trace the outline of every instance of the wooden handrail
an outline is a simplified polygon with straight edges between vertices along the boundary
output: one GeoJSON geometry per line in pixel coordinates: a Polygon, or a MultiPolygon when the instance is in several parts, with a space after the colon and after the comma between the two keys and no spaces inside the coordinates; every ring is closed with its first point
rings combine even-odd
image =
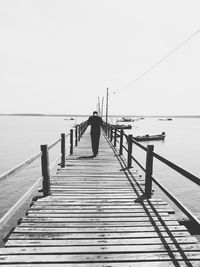
{"type": "Polygon", "coordinates": [[[37,179],[37,180],[33,185],[14,205],[4,214],[2,218],[0,218],[0,229],[8,222],[15,213],[25,202],[39,186],[40,185],[42,181],[42,177],[41,177],[37,179]]]}
{"type": "Polygon", "coordinates": [[[177,206],[180,210],[184,212],[188,217],[189,218],[200,226],[200,220],[187,208],[171,193],[159,182],[153,177],[152,178],[153,182],[170,198],[177,206]]]}
{"type": "MultiPolygon", "coordinates": [[[[36,181],[31,187],[28,191],[26,191],[24,195],[4,214],[2,218],[0,218],[0,229],[7,223],[16,212],[25,202],[39,186],[43,181],[43,178],[45,177],[41,177],[36,180],[36,181]]],[[[29,159],[17,165],[17,166],[10,170],[0,176],[0,179],[2,179],[10,176],[17,173],[18,172],[22,169],[29,165],[34,161],[40,157],[42,156],[42,152],[40,152],[38,153],[29,159]]],[[[61,158],[61,157],[60,153],[59,156],[54,161],[49,168],[49,170],[52,170],[61,158]]],[[[52,149],[55,146],[61,141],[61,138],[55,142],[48,146],[48,150],[52,149]]],[[[83,122],[81,125],[82,129],[82,133],[86,130],[87,126],[86,122],[83,122]]],[[[65,137],[66,137],[70,136],[70,132],[69,134],[66,134],[65,137]]]]}
{"type": "MultiPolygon", "coordinates": [[[[131,155],[131,159],[135,161],[138,166],[145,172],[145,173],[147,177],[147,172],[149,172],[148,177],[148,183],[154,182],[173,202],[178,206],[180,210],[184,212],[192,221],[196,223],[200,226],[200,220],[188,209],[159,182],[152,176],[152,172],[151,168],[153,168],[152,162],[154,157],[171,168],[191,181],[198,185],[200,185],[200,178],[197,177],[170,161],[157,154],[152,150],[151,153],[151,163],[148,163],[148,158],[147,156],[146,164],[146,168],[145,168],[131,155]],[[151,164],[151,166],[147,168],[148,164],[151,164]]],[[[140,144],[132,138],[132,143],[139,147],[143,150],[147,152],[148,150],[148,146],[147,148],[140,144]]],[[[150,198],[151,196],[151,185],[150,185],[148,190],[146,190],[147,188],[147,184],[145,183],[145,192],[147,197],[150,198]]],[[[122,144],[121,143],[120,152],[122,152],[122,146],[124,150],[126,150],[127,154],[129,153],[129,149],[127,148],[122,144]]],[[[123,136],[126,137],[127,141],[131,140],[130,139],[130,135],[127,135],[123,133],[123,136]]],[[[127,159],[127,168],[130,164],[130,159],[128,156],[127,159]]],[[[109,130],[110,126],[105,125],[104,128],[109,130]]],[[[108,134],[109,136],[109,132],[108,130],[108,134]]],[[[128,141],[128,145],[130,145],[129,143],[128,141]]],[[[119,137],[122,138],[124,137],[119,137]]],[[[147,178],[146,181],[147,183],[147,178]]]]}
{"type": "Polygon", "coordinates": [[[177,165],[166,159],[159,155],[154,152],[153,151],[153,156],[159,160],[163,163],[170,167],[174,170],[176,171],[190,180],[198,185],[200,185],[200,179],[189,172],[185,170],[177,165]]]}
{"type": "Polygon", "coordinates": [[[38,153],[29,159],[22,162],[15,167],[8,171],[4,173],[0,176],[0,180],[4,178],[6,178],[17,173],[18,172],[22,169],[29,165],[34,161],[40,157],[41,156],[41,152],[38,153]]]}
{"type": "MultiPolygon", "coordinates": [[[[30,158],[20,163],[16,166],[10,170],[9,170],[4,173],[0,175],[0,180],[8,177],[17,173],[21,170],[23,169],[39,158],[41,157],[41,152],[39,152],[30,158]]],[[[51,149],[58,144],[61,140],[61,138],[59,139],[50,145],[48,147],[49,151],[51,149]]],[[[65,136],[67,137],[70,135],[68,134],[65,136]]]]}
{"type": "MultiPolygon", "coordinates": [[[[25,202],[33,193],[36,189],[37,190],[42,183],[42,181],[43,177],[41,177],[37,179],[35,183],[31,186],[29,190],[25,192],[23,196],[5,213],[1,219],[0,217],[0,229],[7,223],[16,212],[25,202]]],[[[60,153],[59,155],[53,163],[51,164],[50,169],[51,170],[52,170],[60,159],[60,153]]]]}

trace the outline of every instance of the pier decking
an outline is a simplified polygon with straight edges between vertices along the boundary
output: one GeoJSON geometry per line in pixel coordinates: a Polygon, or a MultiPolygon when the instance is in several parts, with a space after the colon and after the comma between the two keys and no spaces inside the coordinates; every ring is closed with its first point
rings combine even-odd
{"type": "Polygon", "coordinates": [[[0,265],[11,266],[90,266],[98,267],[131,266],[200,266],[200,246],[195,238],[191,236],[185,227],[179,224],[174,215],[172,210],[166,203],[159,199],[147,199],[143,197],[144,187],[144,180],[134,168],[127,170],[123,164],[123,160],[112,147],[102,134],[101,138],[99,155],[95,158],[89,157],[92,155],[90,141],[89,129],[87,129],[74,153],[66,159],[66,166],[59,169],[56,175],[51,178],[51,195],[34,201],[27,213],[26,217],[22,218],[19,224],[10,235],[4,247],[0,249],[0,265]]]}

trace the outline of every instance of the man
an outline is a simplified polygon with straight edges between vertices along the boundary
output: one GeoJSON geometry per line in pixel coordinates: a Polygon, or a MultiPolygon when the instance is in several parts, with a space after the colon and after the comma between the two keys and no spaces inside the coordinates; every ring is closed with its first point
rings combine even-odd
{"type": "Polygon", "coordinates": [[[91,132],[90,130],[92,146],[93,155],[95,158],[98,153],[99,145],[100,133],[100,129],[103,124],[102,118],[98,116],[98,112],[94,110],[93,115],[94,116],[90,116],[87,123],[89,124],[87,125],[91,125],[91,132]]]}

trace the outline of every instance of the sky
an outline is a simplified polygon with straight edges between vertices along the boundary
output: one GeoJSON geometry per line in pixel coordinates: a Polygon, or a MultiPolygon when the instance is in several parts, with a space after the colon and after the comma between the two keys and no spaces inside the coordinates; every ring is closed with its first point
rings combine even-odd
{"type": "Polygon", "coordinates": [[[109,114],[154,115],[200,115],[200,107],[199,103],[200,91],[200,35],[198,31],[200,27],[199,16],[200,0],[0,0],[0,93],[0,113],[34,113],[57,114],[90,114],[95,110],[98,97],[103,98],[105,102],[107,88],[109,88],[109,114]],[[191,39],[184,43],[195,32],[197,33],[191,39]],[[174,51],[168,58],[161,60],[174,51]],[[161,61],[154,69],[150,69],[161,61]]]}

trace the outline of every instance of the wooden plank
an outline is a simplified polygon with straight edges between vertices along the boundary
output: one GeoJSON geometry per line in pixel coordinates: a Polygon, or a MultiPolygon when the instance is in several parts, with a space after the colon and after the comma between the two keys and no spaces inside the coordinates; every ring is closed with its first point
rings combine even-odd
{"type": "MultiPolygon", "coordinates": [[[[187,261],[177,260],[166,260],[164,261],[157,261],[143,262],[145,261],[139,262],[113,262],[109,262],[109,264],[105,263],[88,263],[84,264],[84,267],[132,267],[149,267],[149,264],[151,264],[151,267],[172,267],[176,266],[183,267],[187,267],[192,264],[193,267],[199,267],[199,261],[193,260],[191,262],[187,261]]],[[[47,267],[47,263],[39,263],[29,264],[23,263],[23,267],[47,267]]],[[[83,267],[83,263],[66,263],[65,261],[64,266],[71,267],[83,267]]],[[[48,267],[63,267],[63,263],[48,263],[48,267]]],[[[19,267],[19,264],[11,263],[13,264],[1,264],[1,266],[6,267],[10,266],[15,267],[19,267]]]]}
{"type": "MultiPolygon", "coordinates": [[[[108,209],[139,209],[143,208],[143,206],[132,203],[133,204],[123,203],[125,204],[117,203],[93,203],[93,202],[89,204],[86,203],[76,204],[65,203],[67,204],[61,203],[53,203],[55,204],[50,203],[46,203],[46,205],[40,205],[36,204],[32,205],[31,210],[40,209],[40,210],[47,209],[93,209],[97,208],[108,209]]],[[[144,206],[149,209],[152,208],[158,209],[156,208],[168,209],[168,205],[162,204],[157,204],[153,205],[148,205],[144,206]]]]}
{"type": "MultiPolygon", "coordinates": [[[[139,206],[121,206],[117,205],[113,206],[99,205],[89,206],[85,205],[79,206],[80,205],[74,206],[68,206],[70,205],[64,206],[54,205],[50,206],[52,205],[48,206],[34,206],[27,212],[42,212],[55,211],[55,210],[58,212],[69,212],[74,213],[72,212],[77,212],[82,211],[80,212],[86,211],[95,212],[100,210],[103,212],[135,212],[133,211],[139,212],[144,210],[143,207],[139,206]]],[[[148,207],[147,207],[149,212],[150,209],[155,209],[158,211],[168,211],[169,210],[167,206],[154,206],[154,208],[148,207]]]]}
{"type": "Polygon", "coordinates": [[[107,232],[97,233],[99,232],[93,233],[89,233],[91,232],[85,233],[68,233],[38,232],[32,233],[28,232],[20,233],[13,232],[9,239],[10,240],[16,239],[19,240],[29,239],[30,240],[50,240],[48,239],[53,240],[79,239],[111,239],[118,238],[116,239],[128,238],[132,238],[136,239],[143,238],[164,238],[168,237],[172,238],[177,237],[186,237],[191,235],[186,231],[180,231],[168,232],[164,231],[158,232],[154,231],[152,232],[119,232],[113,233],[107,232]]]}
{"type": "MultiPolygon", "coordinates": [[[[0,263],[6,263],[4,262],[15,263],[39,263],[37,262],[46,263],[67,263],[65,262],[72,263],[86,263],[90,262],[93,263],[97,263],[102,262],[100,263],[119,262],[127,262],[142,261],[147,262],[155,260],[160,261],[164,261],[173,259],[168,252],[157,252],[159,253],[153,252],[155,253],[115,253],[93,254],[70,254],[66,255],[62,254],[46,255],[41,255],[41,258],[37,255],[22,255],[4,255],[0,257],[0,263]]],[[[181,253],[177,252],[173,252],[173,258],[179,260],[200,260],[200,252],[187,252],[181,253]]]]}
{"type": "Polygon", "coordinates": [[[18,233],[35,233],[33,232],[42,233],[83,233],[81,232],[88,233],[92,232],[95,233],[115,233],[120,232],[124,233],[129,232],[127,233],[134,232],[143,232],[141,233],[148,232],[153,232],[156,230],[159,231],[159,232],[168,231],[173,232],[178,231],[187,231],[187,230],[184,226],[180,225],[176,226],[157,226],[155,230],[155,228],[154,226],[147,226],[135,227],[131,226],[123,227],[112,227],[112,229],[109,229],[111,228],[106,226],[98,227],[92,227],[94,228],[87,227],[81,228],[77,227],[65,228],[59,227],[61,228],[51,227],[47,228],[31,227],[21,227],[19,226],[15,228],[13,232],[18,233]]]}
{"type": "Polygon", "coordinates": [[[163,241],[163,244],[155,245],[118,245],[113,245],[107,246],[103,245],[93,246],[76,246],[70,247],[72,246],[60,247],[55,246],[47,247],[27,247],[11,248],[5,247],[7,248],[0,248],[0,256],[5,255],[25,255],[27,254],[32,255],[49,254],[47,255],[58,254],[70,254],[75,253],[73,254],[94,253],[98,253],[101,255],[105,253],[133,253],[148,253],[167,252],[169,248],[171,252],[181,252],[181,250],[184,250],[184,253],[191,251],[200,252],[200,244],[180,244],[176,243],[172,244],[168,244],[166,245],[163,241]]]}
{"type": "Polygon", "coordinates": [[[72,193],[77,192],[88,193],[86,192],[93,193],[99,193],[103,194],[104,193],[108,194],[111,193],[111,194],[116,193],[116,194],[121,193],[129,193],[131,194],[133,190],[130,188],[98,188],[99,187],[93,188],[75,188],[77,189],[61,186],[52,186],[51,189],[51,191],[64,191],[69,193],[72,192],[72,193]]]}
{"type": "MultiPolygon", "coordinates": [[[[60,201],[62,202],[57,201],[56,200],[54,204],[52,201],[42,202],[32,204],[31,208],[38,207],[53,206],[94,206],[100,206],[98,205],[105,206],[122,206],[122,207],[126,206],[135,207],[137,204],[135,202],[131,201],[120,201],[116,200],[110,201],[103,200],[97,201],[93,199],[90,202],[88,199],[82,200],[84,201],[77,200],[77,201],[73,199],[73,200],[68,199],[70,200],[66,201],[60,201]]],[[[170,207],[164,203],[156,203],[151,205],[148,204],[144,206],[147,207],[170,207]]],[[[143,207],[143,205],[140,206],[143,207]]]]}
{"type": "MultiPolygon", "coordinates": [[[[75,227],[84,228],[89,228],[90,226],[91,230],[96,227],[122,227],[137,227],[152,226],[152,222],[151,221],[147,222],[102,222],[95,222],[97,221],[87,223],[79,222],[75,222],[71,223],[67,222],[51,222],[51,224],[48,220],[48,222],[22,222],[20,225],[20,227],[26,228],[24,227],[31,228],[29,227],[34,228],[32,227],[39,228],[48,228],[52,227],[59,228],[71,228],[75,227]]],[[[179,224],[177,221],[168,221],[164,222],[156,221],[158,222],[154,222],[153,225],[159,226],[163,225],[170,226],[180,225],[179,224]]]]}
{"type": "MultiPolygon", "coordinates": [[[[100,214],[104,215],[109,214],[113,215],[113,213],[116,214],[121,215],[119,214],[124,214],[124,215],[128,213],[133,216],[137,211],[138,215],[140,213],[144,214],[144,210],[142,209],[125,209],[127,210],[121,209],[120,210],[118,209],[109,210],[98,208],[97,209],[89,210],[90,209],[83,210],[85,209],[77,210],[38,210],[30,210],[26,213],[31,214],[70,214],[79,214],[80,216],[84,214],[91,214],[91,216],[95,215],[96,214],[100,214]]],[[[157,212],[161,213],[165,213],[169,211],[166,209],[157,209],[157,212]]],[[[146,213],[145,216],[148,216],[148,213],[146,213]]]]}
{"type": "Polygon", "coordinates": [[[160,216],[159,218],[154,216],[153,218],[153,216],[150,218],[146,216],[147,217],[117,217],[119,218],[111,217],[102,217],[104,218],[99,217],[95,218],[95,217],[84,218],[80,217],[65,218],[54,217],[56,218],[46,217],[41,218],[39,217],[35,217],[37,218],[32,217],[28,217],[22,218],[20,226],[22,223],[29,222],[40,222],[38,223],[46,222],[50,222],[48,223],[55,222],[78,222],[83,223],[88,222],[86,223],[93,222],[116,222],[120,223],[127,222],[140,222],[138,223],[147,222],[153,222],[151,223],[158,222],[164,222],[173,221],[177,222],[176,218],[166,215],[168,216],[160,216]]]}
{"type": "Polygon", "coordinates": [[[133,192],[133,187],[128,184],[121,184],[123,185],[117,184],[108,183],[104,184],[101,180],[100,182],[96,181],[88,183],[82,183],[76,182],[76,187],[74,183],[71,184],[71,186],[62,182],[58,183],[59,182],[53,183],[51,183],[51,188],[56,189],[62,188],[65,189],[75,190],[79,189],[79,188],[84,190],[89,189],[87,190],[94,189],[100,190],[102,189],[119,190],[120,192],[120,188],[122,190],[128,190],[131,192],[133,192]]]}
{"type": "MultiPolygon", "coordinates": [[[[108,218],[113,217],[111,218],[122,217],[128,217],[126,216],[133,217],[147,217],[147,215],[149,218],[158,217],[158,218],[161,216],[159,216],[154,213],[148,213],[148,215],[145,212],[137,213],[129,213],[121,212],[123,213],[118,212],[112,213],[108,212],[108,213],[70,213],[37,213],[29,212],[28,215],[29,218],[34,217],[32,218],[42,217],[46,217],[53,218],[51,217],[62,218],[73,218],[77,217],[84,218],[108,218]]],[[[166,215],[169,213],[165,212],[164,212],[160,214],[162,215],[166,215]]]]}
{"type": "Polygon", "coordinates": [[[125,238],[117,239],[113,238],[107,239],[68,239],[64,240],[60,239],[48,240],[49,239],[31,240],[8,240],[8,241],[5,246],[8,247],[26,247],[53,246],[58,246],[56,247],[65,246],[77,246],[86,245],[91,246],[106,245],[108,246],[113,245],[146,245],[150,244],[151,245],[155,244],[159,245],[164,243],[162,242],[166,242],[169,244],[175,244],[173,243],[182,244],[197,244],[197,239],[194,237],[188,236],[186,237],[177,237],[171,238],[165,237],[164,240],[163,239],[154,237],[155,238],[125,238]]]}
{"type": "MultiPolygon", "coordinates": [[[[64,202],[68,200],[68,199],[65,197],[61,198],[63,197],[57,196],[59,197],[53,196],[46,196],[48,197],[40,198],[37,200],[37,203],[42,202],[51,201],[55,202],[56,201],[62,202],[63,200],[64,202]]],[[[163,202],[161,203],[166,203],[167,205],[167,203],[160,199],[155,199],[151,198],[153,199],[144,199],[143,198],[142,203],[155,203],[159,202],[159,203],[163,202]]],[[[111,202],[114,201],[125,201],[128,202],[126,201],[134,202],[135,204],[136,199],[129,199],[131,200],[125,199],[116,200],[110,199],[108,199],[106,200],[111,202]]],[[[96,201],[100,201],[102,200],[96,199],[94,200],[96,201]]],[[[75,200],[69,200],[70,201],[77,201],[75,200]]]]}

